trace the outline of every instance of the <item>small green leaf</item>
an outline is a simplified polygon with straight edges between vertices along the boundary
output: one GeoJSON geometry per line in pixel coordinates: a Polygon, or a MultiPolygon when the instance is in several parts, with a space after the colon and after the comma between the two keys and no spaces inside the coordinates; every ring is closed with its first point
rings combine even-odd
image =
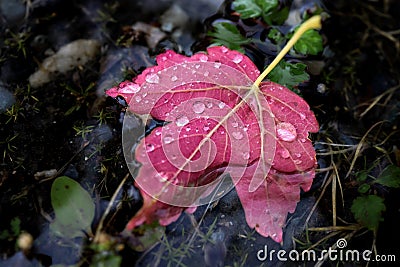
{"type": "Polygon", "coordinates": [[[122,257],[118,255],[111,253],[98,253],[93,256],[92,262],[90,265],[90,267],[118,267],[120,266],[122,261],[122,257]]]}
{"type": "Polygon", "coordinates": [[[307,55],[307,54],[312,55],[316,55],[323,50],[323,44],[321,35],[315,30],[307,30],[301,37],[294,46],[295,51],[302,54],[307,55]]]}
{"type": "Polygon", "coordinates": [[[282,60],[269,74],[267,77],[272,81],[292,89],[302,82],[303,82],[309,79],[309,75],[305,72],[306,65],[302,63],[298,63],[292,64],[282,60]]]}
{"type": "Polygon", "coordinates": [[[268,38],[274,42],[274,43],[279,45],[283,43],[286,39],[283,35],[278,29],[274,28],[273,28],[269,31],[268,36],[268,38]]]}
{"type": "Polygon", "coordinates": [[[263,11],[261,6],[256,3],[258,1],[254,0],[235,0],[233,3],[233,9],[238,12],[243,19],[252,18],[256,18],[261,16],[262,12],[263,11]]]}
{"type": "Polygon", "coordinates": [[[11,229],[13,233],[14,236],[18,236],[20,234],[21,230],[20,226],[21,220],[17,217],[16,217],[12,219],[10,225],[11,225],[11,229]]]}
{"type": "Polygon", "coordinates": [[[289,8],[287,7],[285,7],[279,10],[279,9],[278,5],[277,7],[267,13],[263,13],[262,16],[263,16],[263,20],[268,24],[271,25],[275,24],[276,25],[281,25],[287,20],[289,13],[289,8]]]}
{"type": "Polygon", "coordinates": [[[233,3],[233,9],[238,12],[243,19],[254,18],[260,17],[263,13],[267,13],[278,5],[278,0],[235,0],[233,3]]]}
{"type": "Polygon", "coordinates": [[[358,191],[359,193],[364,194],[368,192],[370,188],[370,185],[368,184],[363,184],[359,186],[358,191]]]}
{"type": "Polygon", "coordinates": [[[400,188],[400,167],[398,167],[394,165],[389,165],[384,169],[380,175],[375,181],[375,182],[388,187],[396,188],[400,188]]]}
{"type": "Polygon", "coordinates": [[[378,227],[380,222],[383,221],[382,214],[386,209],[384,201],[381,197],[374,195],[368,195],[366,196],[361,196],[355,199],[352,205],[351,210],[354,215],[355,219],[360,223],[366,227],[371,230],[376,230],[378,227]]]}
{"type": "Polygon", "coordinates": [[[137,239],[137,244],[133,246],[134,250],[141,252],[145,251],[156,243],[160,241],[165,231],[165,227],[161,226],[157,223],[153,223],[153,224],[146,225],[142,225],[134,229],[133,234],[134,232],[135,239],[137,239]]]}
{"type": "Polygon", "coordinates": [[[252,41],[241,35],[241,34],[234,24],[226,22],[214,23],[214,31],[208,33],[209,36],[213,37],[213,45],[221,45],[229,48],[232,50],[236,50],[240,52],[244,52],[242,45],[247,44],[252,41]]]}
{"type": "Polygon", "coordinates": [[[367,177],[368,179],[368,170],[365,170],[358,172],[356,176],[356,180],[359,182],[363,182],[366,181],[367,177]]]}
{"type": "Polygon", "coordinates": [[[77,182],[70,178],[65,176],[57,178],[53,183],[51,190],[51,201],[55,214],[55,220],[51,223],[50,228],[58,235],[68,238],[72,238],[84,236],[84,232],[92,233],[90,226],[94,217],[95,207],[92,199],[88,192],[81,187],[77,182]]]}
{"type": "Polygon", "coordinates": [[[9,231],[6,229],[1,232],[0,233],[0,240],[4,240],[8,239],[11,235],[9,231]]]}

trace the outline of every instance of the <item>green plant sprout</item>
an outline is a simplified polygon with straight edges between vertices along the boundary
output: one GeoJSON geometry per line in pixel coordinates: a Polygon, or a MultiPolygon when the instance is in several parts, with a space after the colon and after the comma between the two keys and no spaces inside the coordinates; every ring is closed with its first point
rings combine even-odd
{"type": "Polygon", "coordinates": [[[85,139],[87,134],[88,134],[93,131],[93,130],[95,126],[91,125],[86,125],[82,122],[78,125],[73,126],[73,130],[77,133],[75,133],[76,136],[80,136],[83,139],[85,139]]]}
{"type": "Polygon", "coordinates": [[[91,82],[88,86],[84,88],[80,87],[77,89],[70,86],[71,85],[64,84],[65,89],[70,92],[71,95],[75,97],[76,101],[75,105],[68,109],[65,113],[66,116],[71,114],[72,113],[81,109],[82,105],[84,105],[88,106],[89,104],[90,103],[86,100],[93,95],[93,90],[96,84],[97,83],[91,82]]]}
{"type": "MultiPolygon", "coordinates": [[[[319,24],[304,30],[305,28],[299,32],[299,26],[294,29],[294,31],[284,35],[276,28],[271,28],[269,32],[268,37],[271,41],[277,44],[278,48],[287,41],[292,41],[292,43],[288,42],[281,52],[282,58],[274,58],[278,64],[271,63],[267,75],[269,80],[285,86],[297,93],[294,88],[301,83],[309,79],[309,75],[306,71],[306,65],[302,63],[289,63],[282,59],[292,47],[296,53],[303,55],[316,55],[323,50],[323,46],[322,37],[316,30],[321,27],[319,18],[319,24]],[[300,38],[291,38],[296,35],[300,38]]],[[[222,45],[234,50],[244,53],[243,46],[252,43],[258,43],[261,41],[251,38],[245,38],[234,24],[227,22],[219,22],[214,24],[214,30],[208,32],[208,36],[212,36],[213,40],[212,45],[222,45]]],[[[275,21],[271,18],[277,11],[281,16],[277,1],[262,2],[250,0],[236,0],[233,4],[234,8],[240,15],[242,19],[256,18],[261,16],[270,25],[274,22],[281,24],[286,20],[287,14],[278,21],[275,21]]],[[[260,77],[261,82],[265,77],[260,77]]],[[[313,22],[307,19],[308,23],[313,22]]]]}
{"type": "Polygon", "coordinates": [[[289,41],[285,46],[275,58],[271,64],[264,70],[254,83],[254,84],[257,88],[259,85],[265,78],[275,67],[283,58],[296,43],[301,37],[301,36],[309,30],[318,29],[322,28],[321,27],[321,15],[317,15],[312,17],[301,25],[289,41]]]}

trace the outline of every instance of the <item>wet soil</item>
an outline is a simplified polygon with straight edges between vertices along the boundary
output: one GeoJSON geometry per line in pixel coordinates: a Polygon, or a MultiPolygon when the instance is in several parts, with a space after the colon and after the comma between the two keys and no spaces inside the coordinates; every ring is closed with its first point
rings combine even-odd
{"type": "MultiPolygon", "coordinates": [[[[104,223],[108,247],[100,249],[93,245],[93,235],[68,240],[52,235],[48,224],[55,218],[49,193],[55,177],[65,175],[79,182],[92,196],[96,208],[92,228],[95,232],[113,194],[129,172],[124,159],[121,142],[124,105],[104,95],[104,90],[136,75],[154,63],[154,56],[168,48],[188,55],[207,48],[211,40],[205,35],[214,20],[225,19],[239,24],[245,34],[264,39],[267,30],[249,21],[241,21],[230,9],[230,1],[190,1],[186,0],[144,1],[63,1],[55,0],[21,1],[0,1],[0,153],[0,266],[49,266],[54,264],[81,266],[119,265],[111,261],[117,259],[121,261],[121,266],[192,266],[237,266],[284,265],[276,259],[260,262],[256,254],[266,246],[271,250],[329,249],[340,237],[346,238],[350,249],[375,249],[378,254],[394,254],[400,261],[400,247],[395,238],[400,236],[398,225],[400,214],[399,190],[376,185],[368,192],[381,196],[386,206],[379,229],[374,233],[359,226],[350,210],[353,200],[360,195],[357,177],[366,170],[374,178],[388,165],[400,166],[400,139],[398,131],[400,108],[399,78],[400,74],[400,4],[396,1],[296,1],[291,7],[294,12],[311,11],[318,5],[330,16],[323,21],[324,53],[300,60],[310,65],[311,79],[298,88],[315,113],[320,124],[320,132],[312,136],[317,151],[318,171],[311,190],[303,194],[295,213],[288,217],[283,244],[278,244],[257,234],[247,226],[237,193],[233,190],[212,207],[201,207],[192,215],[184,214],[174,223],[166,227],[163,239],[140,251],[135,246],[136,239],[121,234],[127,222],[142,205],[141,197],[130,175],[120,190],[104,223]],[[64,73],[55,72],[48,83],[33,87],[28,82],[30,75],[39,69],[41,62],[67,44],[79,39],[96,40],[99,44],[97,52],[87,63],[75,65],[64,73]],[[180,19],[186,15],[184,22],[170,25],[165,14],[174,4],[180,8],[180,19]],[[25,251],[16,243],[23,231],[33,237],[33,247],[25,251]],[[336,195],[336,205],[331,201],[336,195]]],[[[245,53],[262,69],[277,53],[261,42],[245,46],[245,53]]],[[[366,262],[324,261],[327,266],[339,264],[358,266],[366,262]]]]}

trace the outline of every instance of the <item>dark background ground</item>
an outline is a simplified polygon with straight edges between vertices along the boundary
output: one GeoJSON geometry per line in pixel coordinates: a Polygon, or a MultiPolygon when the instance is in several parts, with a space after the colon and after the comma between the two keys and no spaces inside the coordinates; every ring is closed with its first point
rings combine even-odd
{"type": "MultiPolygon", "coordinates": [[[[168,47],[188,55],[207,46],[210,42],[204,34],[212,21],[221,17],[230,18],[223,10],[216,15],[220,1],[57,1],[0,1],[0,153],[0,232],[7,230],[11,233],[0,240],[0,266],[19,266],[80,263],[87,266],[97,254],[89,247],[91,239],[75,239],[72,244],[50,235],[47,220],[53,216],[50,200],[51,179],[61,175],[66,175],[80,182],[92,195],[96,204],[95,228],[110,198],[123,178],[128,172],[121,149],[121,113],[124,109],[112,99],[104,98],[104,90],[122,80],[133,76],[154,63],[154,56],[168,47]],[[29,86],[28,78],[49,53],[72,41],[80,38],[97,40],[100,44],[96,56],[88,63],[75,67],[64,74],[58,74],[48,84],[34,88],[29,86]],[[16,218],[20,220],[20,229],[31,234],[35,241],[28,258],[15,246],[19,233],[12,234],[10,223],[16,218]],[[173,4],[178,4],[189,19],[171,31],[162,15],[173,4]],[[162,30],[159,34],[163,37],[159,42],[146,40],[147,29],[133,30],[129,27],[140,20],[162,30]],[[56,170],[47,177],[34,177],[37,173],[46,170],[56,170]]],[[[398,241],[400,214],[399,191],[380,187],[373,188],[373,193],[385,198],[386,210],[375,241],[371,232],[359,229],[350,211],[352,200],[358,196],[357,174],[367,169],[374,176],[390,163],[400,165],[399,138],[398,130],[400,109],[398,87],[400,74],[399,52],[400,4],[396,1],[324,1],[320,4],[330,16],[324,23],[322,31],[325,41],[325,52],[321,55],[306,59],[311,66],[319,66],[309,82],[300,87],[303,95],[314,111],[321,126],[320,132],[312,137],[317,150],[320,171],[317,175],[312,190],[303,195],[296,211],[288,220],[284,236],[284,249],[305,249],[315,244],[317,249],[329,248],[340,237],[347,237],[351,249],[370,249],[375,244],[378,254],[395,254],[400,258],[398,241]],[[332,193],[330,181],[339,178],[343,191],[343,204],[338,189],[337,224],[345,228],[339,231],[305,232],[305,225],[308,214],[327,184],[328,188],[308,222],[307,227],[332,227],[332,193]],[[331,144],[353,145],[353,149],[334,154],[328,152],[338,148],[331,144]],[[382,97],[368,112],[364,112],[377,97],[382,97]],[[363,145],[359,154],[355,154],[356,145],[362,141],[363,145]],[[355,156],[355,165],[346,177],[355,156]]],[[[199,231],[208,236],[206,241],[197,234],[190,246],[189,241],[194,232],[191,219],[199,220],[205,211],[203,206],[192,216],[182,215],[178,222],[167,227],[165,240],[142,254],[130,249],[126,240],[119,239],[118,234],[141,204],[139,193],[128,179],[117,199],[119,204],[108,219],[105,229],[124,249],[114,249],[112,255],[122,255],[123,266],[168,265],[175,266],[179,260],[185,265],[203,266],[211,253],[216,253],[214,259],[223,259],[226,251],[225,266],[259,266],[256,253],[266,245],[271,249],[280,249],[279,245],[258,235],[248,228],[236,193],[232,191],[207,213],[199,231]]],[[[246,52],[261,67],[275,55],[261,46],[246,47],[246,52]]],[[[298,4],[299,10],[314,7],[313,0],[298,4]]],[[[360,265],[351,261],[348,265],[360,265]]]]}

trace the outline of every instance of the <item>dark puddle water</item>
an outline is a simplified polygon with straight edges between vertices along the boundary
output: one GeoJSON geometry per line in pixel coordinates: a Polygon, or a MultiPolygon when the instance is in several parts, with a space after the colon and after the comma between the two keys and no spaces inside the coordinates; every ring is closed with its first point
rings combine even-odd
{"type": "MultiPolygon", "coordinates": [[[[209,43],[204,34],[213,20],[222,19],[238,20],[229,13],[229,0],[216,13],[221,1],[49,1],[29,1],[27,6],[17,1],[0,1],[1,17],[0,97],[0,118],[2,163],[0,167],[0,254],[3,266],[35,266],[57,264],[71,265],[75,264],[88,265],[95,257],[93,250],[87,248],[91,241],[90,237],[69,239],[54,236],[49,229],[49,221],[53,216],[50,198],[50,190],[53,178],[63,175],[73,178],[91,193],[96,205],[96,212],[92,227],[96,228],[112,196],[123,178],[128,173],[121,147],[121,134],[123,106],[103,95],[104,90],[125,79],[131,78],[148,66],[154,64],[154,55],[168,48],[187,54],[204,49],[209,43]],[[38,64],[67,44],[79,39],[96,40],[90,51],[80,54],[65,71],[47,69],[44,74],[51,81],[33,87],[28,85],[29,76],[36,71],[38,64]],[[21,230],[33,235],[34,243],[30,252],[22,253],[15,245],[21,230]],[[89,60],[80,67],[85,57],[89,60]]],[[[357,145],[364,134],[377,122],[386,121],[367,136],[361,159],[356,161],[350,176],[344,179],[350,168],[351,153],[340,156],[318,155],[319,169],[331,168],[334,161],[343,187],[344,203],[340,202],[337,214],[341,226],[354,221],[350,209],[352,201],[357,195],[357,185],[352,177],[368,166],[375,166],[370,172],[375,173],[391,162],[399,165],[399,137],[395,132],[399,121],[399,92],[395,89],[364,115],[368,103],[399,84],[398,35],[395,31],[392,38],[384,33],[400,29],[399,4],[393,1],[355,2],[337,1],[333,4],[327,1],[321,3],[294,1],[292,9],[302,11],[320,4],[330,15],[322,30],[327,42],[324,55],[306,59],[315,72],[310,81],[301,87],[302,94],[316,113],[321,126],[320,132],[313,137],[317,151],[321,153],[328,151],[331,144],[357,145]]],[[[303,194],[295,213],[289,217],[284,232],[283,246],[257,234],[247,226],[237,194],[233,190],[208,211],[200,206],[194,215],[182,215],[178,221],[166,228],[164,241],[143,252],[136,252],[129,248],[128,242],[119,236],[129,218],[140,208],[141,200],[138,191],[130,180],[124,184],[111,214],[106,221],[106,231],[124,246],[113,250],[122,257],[122,266],[165,266],[178,264],[196,266],[261,266],[256,254],[266,246],[271,250],[304,248],[328,236],[329,232],[306,232],[304,227],[320,227],[332,225],[332,208],[330,187],[322,198],[312,216],[308,216],[331,172],[321,171],[317,176],[311,191],[303,194]],[[193,225],[205,214],[204,218],[197,233],[193,225]]],[[[396,222],[400,219],[397,191],[377,187],[376,191],[385,198],[387,208],[377,241],[378,252],[400,256],[397,242],[391,243],[392,237],[400,235],[396,222]]],[[[261,68],[276,55],[267,45],[248,46],[245,51],[261,68]]],[[[352,240],[353,249],[371,249],[372,233],[358,234],[352,240]]],[[[328,248],[347,232],[325,239],[321,248],[328,248]]],[[[242,26],[263,38],[264,31],[251,23],[242,26]]],[[[281,265],[286,264],[275,259],[267,264],[281,265]]]]}

